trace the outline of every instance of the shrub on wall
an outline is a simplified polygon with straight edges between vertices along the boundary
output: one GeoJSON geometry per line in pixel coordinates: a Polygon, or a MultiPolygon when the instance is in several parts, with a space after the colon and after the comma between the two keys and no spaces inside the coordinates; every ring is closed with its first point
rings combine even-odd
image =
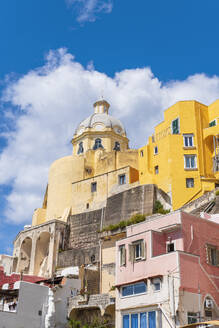
{"type": "Polygon", "coordinates": [[[123,228],[127,226],[128,226],[142,222],[146,220],[147,215],[141,214],[138,213],[138,214],[133,215],[130,219],[125,221],[126,220],[121,221],[117,224],[113,225],[112,224],[108,226],[103,228],[101,232],[108,231],[114,231],[120,228],[122,229],[123,228]]]}
{"type": "Polygon", "coordinates": [[[169,213],[171,211],[169,210],[165,210],[163,207],[163,206],[159,200],[156,200],[155,202],[154,209],[154,213],[165,214],[169,213]]]}

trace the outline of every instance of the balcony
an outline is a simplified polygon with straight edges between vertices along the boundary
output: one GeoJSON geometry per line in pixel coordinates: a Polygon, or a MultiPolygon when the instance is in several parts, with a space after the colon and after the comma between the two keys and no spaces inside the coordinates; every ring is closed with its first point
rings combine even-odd
{"type": "Polygon", "coordinates": [[[108,306],[114,306],[115,304],[115,298],[108,294],[102,294],[90,295],[84,294],[86,295],[78,295],[74,297],[70,297],[68,301],[68,310],[69,314],[73,309],[79,309],[100,308],[101,312],[103,311],[104,312],[108,306]]]}

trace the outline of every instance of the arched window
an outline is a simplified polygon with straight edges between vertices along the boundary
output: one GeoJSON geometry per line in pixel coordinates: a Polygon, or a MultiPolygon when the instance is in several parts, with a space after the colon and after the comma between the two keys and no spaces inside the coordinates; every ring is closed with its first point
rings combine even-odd
{"type": "Polygon", "coordinates": [[[114,149],[113,147],[113,150],[120,151],[120,144],[117,140],[115,143],[114,149]]]}
{"type": "Polygon", "coordinates": [[[84,142],[80,142],[79,145],[78,151],[77,154],[80,154],[84,152],[83,143],[84,142]]]}
{"type": "Polygon", "coordinates": [[[96,138],[98,139],[95,139],[95,143],[93,147],[93,150],[95,150],[99,148],[103,148],[102,142],[100,138],[96,138]]]}
{"type": "Polygon", "coordinates": [[[115,143],[115,145],[113,149],[114,150],[116,151],[120,151],[120,144],[117,140],[115,143]]]}

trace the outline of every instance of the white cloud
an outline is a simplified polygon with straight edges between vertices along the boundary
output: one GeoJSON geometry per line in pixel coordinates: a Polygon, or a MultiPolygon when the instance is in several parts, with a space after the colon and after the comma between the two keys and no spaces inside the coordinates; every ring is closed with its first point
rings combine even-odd
{"type": "Polygon", "coordinates": [[[0,184],[10,184],[13,188],[7,199],[6,218],[16,223],[23,222],[30,222],[34,208],[41,206],[44,191],[47,183],[48,169],[52,161],[62,156],[69,155],[72,151],[70,141],[78,123],[93,112],[92,104],[103,94],[105,99],[111,104],[110,114],[121,119],[126,127],[131,146],[140,146],[145,144],[148,136],[153,132],[153,127],[163,119],[163,111],[178,100],[195,99],[206,104],[213,102],[219,96],[219,76],[209,77],[203,74],[197,74],[189,77],[183,81],[173,81],[164,85],[153,73],[150,68],[125,70],[118,73],[112,78],[95,70],[93,66],[89,64],[87,69],[83,67],[64,49],[50,52],[43,67],[31,71],[17,80],[7,82],[2,103],[5,107],[5,121],[7,125],[0,136],[6,137],[7,145],[0,154],[0,184]]]}
{"type": "Polygon", "coordinates": [[[103,13],[109,13],[112,11],[113,5],[113,1],[111,0],[66,0],[67,4],[73,7],[77,14],[77,21],[81,23],[83,23],[87,21],[92,22],[96,20],[98,14],[103,13]]]}

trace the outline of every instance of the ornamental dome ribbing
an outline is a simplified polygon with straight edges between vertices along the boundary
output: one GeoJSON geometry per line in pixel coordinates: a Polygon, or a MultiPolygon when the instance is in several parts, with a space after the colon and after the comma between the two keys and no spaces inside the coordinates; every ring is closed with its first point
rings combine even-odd
{"type": "Polygon", "coordinates": [[[94,104],[94,114],[91,115],[80,123],[77,128],[75,132],[77,136],[81,135],[87,129],[92,129],[96,131],[102,131],[109,128],[113,130],[116,133],[123,136],[126,136],[126,133],[123,124],[117,119],[113,117],[108,114],[108,110],[110,106],[105,100],[102,100],[95,103],[94,104]]]}

